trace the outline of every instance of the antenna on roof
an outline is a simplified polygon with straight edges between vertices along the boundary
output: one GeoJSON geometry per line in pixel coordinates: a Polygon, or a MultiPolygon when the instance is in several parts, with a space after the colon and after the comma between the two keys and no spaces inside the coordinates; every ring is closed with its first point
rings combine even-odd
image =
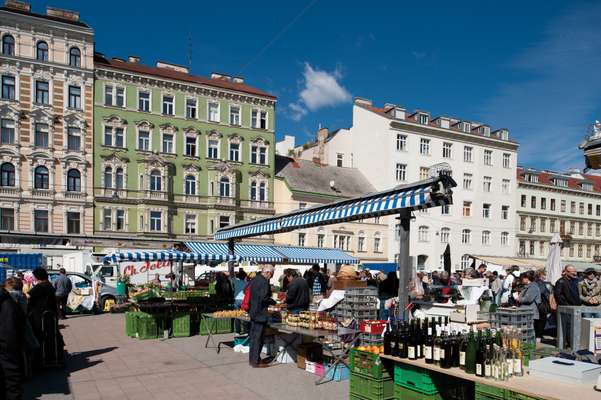
{"type": "Polygon", "coordinates": [[[188,60],[188,68],[190,72],[192,69],[192,38],[191,31],[188,31],[188,52],[187,56],[188,60]]]}

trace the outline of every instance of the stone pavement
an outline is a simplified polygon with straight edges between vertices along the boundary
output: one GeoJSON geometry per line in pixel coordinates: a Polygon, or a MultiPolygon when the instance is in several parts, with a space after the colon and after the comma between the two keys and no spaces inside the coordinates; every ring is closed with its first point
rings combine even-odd
{"type": "MultiPolygon", "coordinates": [[[[67,399],[90,400],[94,399],[169,400],[203,399],[218,400],[286,400],[298,399],[325,400],[348,399],[348,381],[327,383],[316,387],[314,383],[317,377],[297,368],[294,364],[278,365],[263,369],[249,368],[247,354],[234,353],[230,348],[223,348],[218,355],[214,349],[204,349],[205,337],[201,336],[163,340],[139,340],[126,337],[124,330],[124,314],[105,314],[92,316],[73,316],[64,322],[63,334],[69,354],[65,371],[44,371],[27,383],[25,399],[62,400],[67,399]]],[[[232,335],[221,335],[222,340],[231,340],[232,335]]]]}

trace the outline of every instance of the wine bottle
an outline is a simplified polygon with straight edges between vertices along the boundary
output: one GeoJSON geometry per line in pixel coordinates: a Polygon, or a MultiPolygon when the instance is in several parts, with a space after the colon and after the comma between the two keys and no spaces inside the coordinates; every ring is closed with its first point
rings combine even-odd
{"type": "Polygon", "coordinates": [[[408,329],[407,340],[407,358],[411,360],[417,360],[417,350],[416,331],[414,321],[411,321],[408,329]]]}
{"type": "Polygon", "coordinates": [[[492,363],[492,378],[496,380],[500,380],[500,364],[499,360],[500,356],[499,347],[495,342],[492,349],[493,350],[492,363]]]}
{"type": "Polygon", "coordinates": [[[475,334],[475,327],[474,331],[469,333],[469,338],[466,351],[465,371],[470,374],[476,374],[476,360],[477,346],[475,334]]]}
{"type": "Polygon", "coordinates": [[[466,368],[466,353],[468,346],[469,338],[471,338],[471,333],[470,331],[469,335],[462,335],[460,339],[459,351],[459,367],[463,370],[467,369],[466,368]]]}
{"type": "Polygon", "coordinates": [[[407,327],[406,323],[402,323],[401,326],[401,332],[400,339],[401,337],[399,348],[399,357],[402,358],[406,359],[408,356],[408,345],[407,347],[408,341],[407,343],[408,339],[407,327]]]}
{"type": "Polygon", "coordinates": [[[460,354],[460,348],[461,342],[459,333],[453,332],[452,337],[453,337],[452,344],[452,361],[451,366],[454,367],[460,367],[460,358],[459,360],[460,354]]]}
{"type": "Polygon", "coordinates": [[[443,350],[441,353],[441,368],[451,368],[453,364],[453,338],[448,331],[447,327],[447,333],[443,337],[443,347],[442,345],[443,350]]]}
{"type": "Polygon", "coordinates": [[[434,363],[433,354],[433,336],[432,325],[428,324],[427,330],[427,334],[424,341],[424,354],[425,362],[428,364],[432,364],[434,363]]]}
{"type": "Polygon", "coordinates": [[[416,359],[421,359],[423,355],[422,354],[423,344],[422,325],[422,321],[423,320],[419,319],[416,322],[416,327],[414,332],[416,337],[415,343],[416,353],[416,359]]]}
{"type": "Polygon", "coordinates": [[[493,377],[492,376],[492,359],[491,348],[489,344],[485,344],[484,358],[484,363],[483,361],[484,368],[484,377],[489,378],[493,377]]]}
{"type": "Polygon", "coordinates": [[[440,365],[440,357],[442,342],[440,326],[437,326],[436,335],[433,346],[433,356],[434,364],[436,365],[440,365]]]}
{"type": "Polygon", "coordinates": [[[397,320],[394,326],[394,329],[391,336],[391,342],[392,340],[391,347],[392,355],[396,357],[400,356],[399,355],[399,323],[397,320]]]}
{"type": "Polygon", "coordinates": [[[484,371],[485,361],[485,350],[484,345],[480,344],[477,349],[476,354],[476,370],[475,374],[480,377],[484,377],[485,369],[484,371]]]}
{"type": "Polygon", "coordinates": [[[523,376],[523,354],[521,348],[521,341],[519,335],[519,331],[516,330],[512,339],[513,361],[513,374],[516,376],[523,376]]]}
{"type": "Polygon", "coordinates": [[[392,334],[390,321],[388,321],[386,326],[386,330],[385,330],[383,339],[384,353],[386,355],[391,355],[392,353],[391,343],[393,342],[391,340],[392,334]]]}

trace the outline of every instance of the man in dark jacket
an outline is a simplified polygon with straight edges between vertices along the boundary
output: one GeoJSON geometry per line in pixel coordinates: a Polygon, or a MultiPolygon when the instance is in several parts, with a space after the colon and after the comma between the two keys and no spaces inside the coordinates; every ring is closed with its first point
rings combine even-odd
{"type": "Polygon", "coordinates": [[[72,289],[72,284],[71,280],[67,277],[65,268],[59,268],[59,275],[53,284],[55,289],[55,293],[59,308],[60,312],[60,319],[66,319],[68,297],[72,289]]]}
{"type": "Polygon", "coordinates": [[[264,368],[269,364],[261,362],[260,356],[264,341],[264,335],[268,320],[268,314],[267,310],[269,305],[276,304],[272,297],[272,293],[269,281],[273,275],[274,269],[273,265],[265,265],[260,273],[250,282],[250,304],[249,315],[251,323],[249,338],[250,343],[249,360],[250,365],[254,368],[264,368]]]}
{"type": "Polygon", "coordinates": [[[309,287],[314,295],[325,295],[327,291],[327,282],[325,278],[321,272],[318,264],[314,264],[311,268],[311,272],[309,275],[307,280],[309,287]]]}
{"type": "Polygon", "coordinates": [[[288,282],[288,285],[286,295],[286,302],[288,311],[293,314],[297,314],[301,311],[305,311],[309,308],[310,298],[310,291],[309,286],[305,279],[299,276],[298,272],[293,269],[287,269],[285,278],[288,282]]]}
{"type": "Polygon", "coordinates": [[[22,399],[23,393],[23,385],[22,365],[24,346],[25,316],[17,303],[13,300],[11,296],[4,288],[0,287],[0,399],[14,400],[18,400],[22,399]]]}
{"type": "Polygon", "coordinates": [[[562,277],[556,281],[554,292],[554,296],[558,305],[576,306],[581,304],[578,289],[578,281],[576,268],[571,265],[567,265],[564,269],[562,277]]]}

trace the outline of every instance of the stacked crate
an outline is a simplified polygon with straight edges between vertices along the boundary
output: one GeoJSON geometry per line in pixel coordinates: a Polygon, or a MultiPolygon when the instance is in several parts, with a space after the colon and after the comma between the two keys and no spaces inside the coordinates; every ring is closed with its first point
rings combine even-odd
{"type": "Polygon", "coordinates": [[[354,349],[350,353],[350,400],[390,400],[395,399],[392,363],[386,360],[382,360],[379,355],[354,349]]]}
{"type": "Polygon", "coordinates": [[[474,398],[474,387],[472,383],[461,379],[438,373],[425,369],[406,364],[398,363],[394,367],[395,399],[423,400],[461,400],[474,398]]]}
{"type": "Polygon", "coordinates": [[[350,288],[345,290],[345,298],[335,306],[331,314],[335,317],[339,319],[372,320],[377,319],[378,315],[378,292],[377,288],[369,287],[363,288],[350,288]]]}
{"type": "Polygon", "coordinates": [[[532,344],[536,342],[534,326],[534,314],[533,310],[521,308],[505,307],[501,308],[498,308],[495,313],[490,314],[491,324],[492,327],[497,329],[510,328],[517,328],[520,332],[522,341],[527,344],[532,344]]]}
{"type": "Polygon", "coordinates": [[[476,382],[475,387],[475,400],[543,400],[536,398],[530,396],[510,391],[511,390],[504,389],[483,384],[476,382]]]}

